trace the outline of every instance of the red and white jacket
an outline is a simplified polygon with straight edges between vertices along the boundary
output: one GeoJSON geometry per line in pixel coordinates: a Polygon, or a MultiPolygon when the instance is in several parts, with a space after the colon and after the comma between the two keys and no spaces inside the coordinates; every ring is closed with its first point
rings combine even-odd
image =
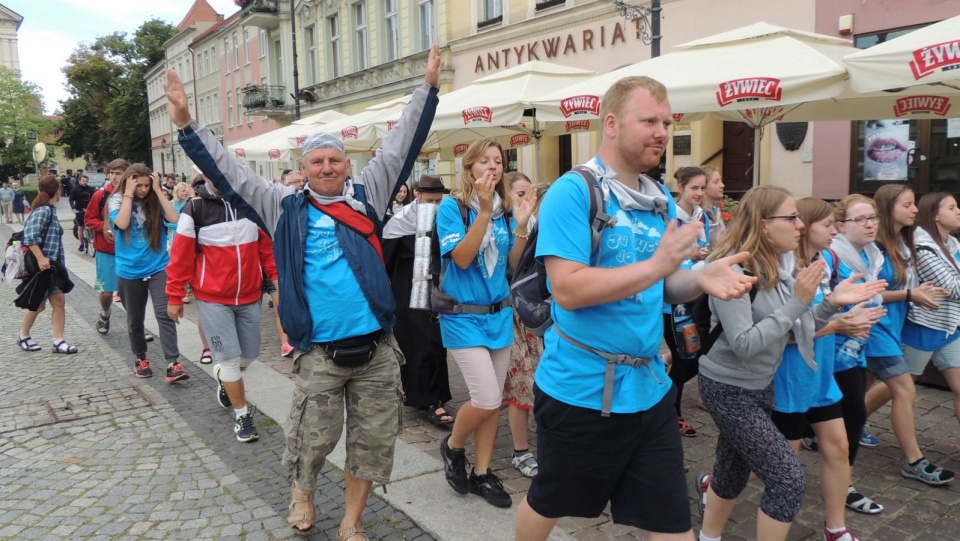
{"type": "Polygon", "coordinates": [[[186,293],[186,283],[190,282],[197,300],[228,305],[245,305],[261,300],[262,294],[263,273],[276,282],[278,274],[274,258],[273,241],[254,222],[240,214],[237,209],[223,199],[211,195],[204,189],[200,189],[200,196],[187,201],[181,211],[171,250],[166,289],[171,305],[180,305],[186,293]]]}

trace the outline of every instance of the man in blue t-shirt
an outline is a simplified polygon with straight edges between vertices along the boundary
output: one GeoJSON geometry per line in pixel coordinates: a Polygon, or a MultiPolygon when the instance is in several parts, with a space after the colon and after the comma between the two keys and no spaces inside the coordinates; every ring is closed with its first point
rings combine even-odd
{"type": "Polygon", "coordinates": [[[673,403],[673,390],[658,352],[661,348],[663,303],[686,303],[704,292],[725,299],[743,296],[755,281],[729,268],[749,257],[745,253],[712,262],[698,271],[679,269],[698,249],[697,239],[704,226],[699,222],[677,228],[674,203],[656,182],[642,175],[657,166],[668,142],[672,114],[663,84],[646,77],[629,77],[616,82],[603,97],[600,117],[603,139],[597,156],[585,165],[597,175],[604,197],[604,210],[617,221],[603,231],[595,253],[589,221],[590,194],[585,180],[568,172],[552,185],[539,210],[537,256],[546,264],[554,325],[544,336],[545,350],[535,376],[535,412],[537,427],[539,471],[517,516],[517,541],[545,540],[561,516],[597,517],[610,502],[614,522],[648,530],[652,539],[693,539],[681,446],[673,403]],[[620,357],[608,379],[608,359],[620,357]]]}

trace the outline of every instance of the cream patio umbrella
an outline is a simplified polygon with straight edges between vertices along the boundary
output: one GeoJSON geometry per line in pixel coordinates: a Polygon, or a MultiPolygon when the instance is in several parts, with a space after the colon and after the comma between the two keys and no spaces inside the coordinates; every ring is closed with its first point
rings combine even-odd
{"type": "Polygon", "coordinates": [[[228,149],[233,152],[238,159],[243,159],[259,161],[290,161],[299,159],[299,148],[303,140],[309,135],[319,130],[320,126],[347,117],[343,114],[332,110],[322,112],[299,120],[290,125],[229,145],[228,149]]]}
{"type": "Polygon", "coordinates": [[[859,92],[877,91],[925,85],[934,92],[938,91],[937,86],[945,86],[960,90],[960,15],[913,31],[901,36],[849,55],[844,59],[850,74],[852,89],[859,92]]]}
{"type": "Polygon", "coordinates": [[[675,52],[625,67],[540,97],[532,102],[540,119],[550,122],[597,119],[599,115],[601,97],[613,83],[626,76],[645,75],[665,83],[675,117],[703,113],[719,114],[726,118],[746,122],[756,130],[754,160],[754,185],[759,182],[759,145],[763,127],[804,104],[834,98],[844,91],[847,74],[842,58],[854,50],[848,41],[830,36],[795,30],[760,22],[751,25],[677,46],[675,52]]]}

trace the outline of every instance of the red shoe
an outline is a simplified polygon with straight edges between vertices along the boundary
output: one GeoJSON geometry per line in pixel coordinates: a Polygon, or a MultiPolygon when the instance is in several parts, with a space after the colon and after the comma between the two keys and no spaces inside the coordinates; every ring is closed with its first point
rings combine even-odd
{"type": "Polygon", "coordinates": [[[841,532],[837,533],[831,533],[825,527],[823,533],[823,541],[859,541],[848,528],[845,527],[841,532]]]}
{"type": "Polygon", "coordinates": [[[166,369],[166,383],[172,383],[177,381],[189,379],[190,376],[184,370],[183,366],[178,362],[171,362],[166,369]]]}
{"type": "Polygon", "coordinates": [[[697,432],[690,424],[686,422],[683,416],[678,417],[679,428],[681,436],[688,437],[697,437],[697,432]]]}
{"type": "Polygon", "coordinates": [[[139,378],[149,378],[153,376],[153,373],[150,367],[150,361],[146,359],[138,359],[135,361],[134,372],[135,376],[139,378]]]}
{"type": "Polygon", "coordinates": [[[281,357],[291,357],[295,349],[288,341],[281,346],[281,357]]]}

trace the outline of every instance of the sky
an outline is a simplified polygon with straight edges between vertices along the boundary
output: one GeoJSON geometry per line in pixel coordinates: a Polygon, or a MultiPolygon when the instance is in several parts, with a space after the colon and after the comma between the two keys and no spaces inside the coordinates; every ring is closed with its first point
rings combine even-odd
{"type": "MultiPolygon", "coordinates": [[[[143,22],[156,17],[175,26],[182,20],[195,0],[0,0],[0,4],[24,17],[18,32],[18,44],[22,78],[40,86],[44,101],[44,113],[54,115],[60,108],[59,102],[69,97],[64,87],[66,82],[62,69],[70,55],[81,42],[93,43],[98,37],[121,31],[132,35],[143,22]]],[[[229,16],[239,9],[232,0],[206,0],[219,13],[229,16]]]]}

